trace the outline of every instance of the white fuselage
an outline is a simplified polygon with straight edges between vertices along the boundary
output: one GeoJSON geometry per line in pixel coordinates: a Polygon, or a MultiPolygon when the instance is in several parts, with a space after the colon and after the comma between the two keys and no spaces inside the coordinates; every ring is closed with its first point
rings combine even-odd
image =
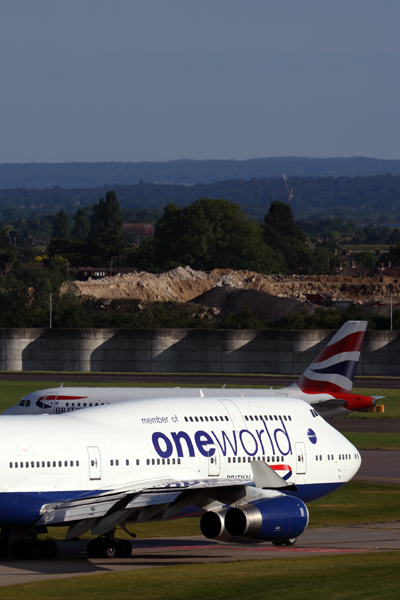
{"type": "Polygon", "coordinates": [[[124,489],[141,489],[141,482],[197,480],[214,478],[239,479],[252,484],[251,460],[264,461],[288,482],[297,485],[299,497],[306,502],[327,494],[351,479],[360,467],[361,460],[357,449],[337,431],[329,425],[306,402],[286,397],[284,404],[280,399],[259,396],[229,397],[224,390],[214,390],[215,398],[187,396],[183,398],[172,397],[125,402],[62,414],[58,417],[47,415],[18,417],[10,416],[0,419],[1,464],[0,471],[0,525],[35,523],[44,504],[62,502],[95,492],[124,489]]]}

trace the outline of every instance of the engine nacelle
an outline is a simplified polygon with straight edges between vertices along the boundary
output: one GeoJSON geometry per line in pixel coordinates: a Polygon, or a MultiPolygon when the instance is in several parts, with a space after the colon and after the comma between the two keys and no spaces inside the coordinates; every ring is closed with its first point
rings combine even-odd
{"type": "Polygon", "coordinates": [[[217,511],[210,511],[203,514],[200,521],[200,528],[202,533],[206,538],[226,542],[231,541],[232,535],[227,532],[225,526],[225,514],[232,509],[228,508],[224,508],[217,511]]]}
{"type": "Polygon", "coordinates": [[[237,536],[249,539],[268,541],[282,541],[299,536],[307,528],[309,515],[307,507],[302,500],[291,496],[283,495],[278,497],[262,500],[236,508],[232,508],[227,511],[224,524],[226,532],[232,536],[237,536]]]}

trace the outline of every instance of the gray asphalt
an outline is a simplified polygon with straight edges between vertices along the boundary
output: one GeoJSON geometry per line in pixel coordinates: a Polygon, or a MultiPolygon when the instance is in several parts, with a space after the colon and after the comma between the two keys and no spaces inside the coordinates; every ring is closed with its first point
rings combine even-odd
{"type": "Polygon", "coordinates": [[[132,571],[172,565],[217,562],[229,562],[252,559],[261,560],[286,557],[346,554],[400,550],[400,523],[378,523],[373,525],[348,527],[334,527],[319,529],[309,529],[298,539],[298,545],[291,547],[275,547],[269,543],[241,546],[211,542],[202,537],[139,540],[132,543],[133,551],[131,558],[110,560],[100,559],[90,560],[85,557],[86,542],[59,542],[59,556],[56,560],[20,561],[4,561],[0,563],[0,586],[50,579],[71,577],[119,571],[132,571]]]}

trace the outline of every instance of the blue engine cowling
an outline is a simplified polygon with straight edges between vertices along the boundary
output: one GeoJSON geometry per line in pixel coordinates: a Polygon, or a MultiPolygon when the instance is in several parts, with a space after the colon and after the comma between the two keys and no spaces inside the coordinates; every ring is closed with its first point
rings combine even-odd
{"type": "Polygon", "coordinates": [[[224,521],[225,529],[230,535],[256,540],[271,541],[281,541],[297,537],[305,530],[308,524],[308,509],[302,500],[291,496],[282,495],[274,498],[260,500],[238,508],[232,508],[226,512],[224,521]]]}

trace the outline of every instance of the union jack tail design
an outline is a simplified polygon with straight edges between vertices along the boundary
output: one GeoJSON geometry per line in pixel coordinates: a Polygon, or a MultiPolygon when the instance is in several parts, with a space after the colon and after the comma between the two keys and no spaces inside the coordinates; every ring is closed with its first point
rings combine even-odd
{"type": "Polygon", "coordinates": [[[297,387],[307,393],[347,393],[351,391],[356,370],[358,363],[367,325],[367,321],[347,321],[334,336],[327,345],[296,382],[289,387],[297,387]]]}

